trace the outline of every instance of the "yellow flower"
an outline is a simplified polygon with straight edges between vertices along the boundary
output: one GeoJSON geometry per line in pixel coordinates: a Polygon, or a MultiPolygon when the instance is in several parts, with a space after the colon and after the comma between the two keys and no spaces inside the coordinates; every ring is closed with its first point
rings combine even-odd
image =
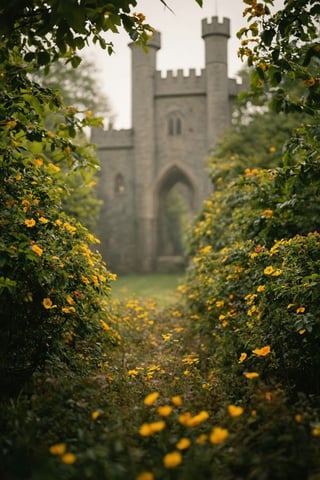
{"type": "Polygon", "coordinates": [[[302,421],[302,415],[300,414],[296,414],[294,418],[297,423],[301,423],[302,421]]]}
{"type": "Polygon", "coordinates": [[[247,353],[243,352],[242,352],[239,358],[238,363],[243,363],[244,361],[247,357],[247,353]]]}
{"type": "Polygon", "coordinates": [[[43,165],[43,159],[39,157],[37,158],[35,158],[34,162],[37,167],[39,167],[43,165]]]}
{"type": "Polygon", "coordinates": [[[259,348],[254,349],[252,352],[259,356],[265,356],[269,354],[271,349],[270,346],[266,345],[268,346],[263,347],[259,349],[259,348]]]}
{"type": "Polygon", "coordinates": [[[244,374],[247,379],[251,379],[259,377],[259,373],[255,372],[245,372],[244,374]]]}
{"type": "Polygon", "coordinates": [[[320,428],[318,427],[316,427],[312,429],[312,435],[315,436],[320,436],[320,428]]]}
{"type": "Polygon", "coordinates": [[[265,286],[264,285],[260,285],[257,287],[257,291],[259,292],[263,292],[265,290],[265,286]]]}
{"type": "Polygon", "coordinates": [[[51,171],[56,173],[60,171],[60,167],[57,166],[52,163],[50,163],[49,162],[48,167],[51,171]]]}
{"type": "Polygon", "coordinates": [[[224,305],[224,301],[222,300],[220,301],[216,301],[216,307],[218,308],[222,308],[224,305]]]}
{"type": "Polygon", "coordinates": [[[244,410],[241,406],[231,405],[229,405],[228,408],[228,412],[231,417],[236,417],[241,416],[244,410]]]}
{"type": "Polygon", "coordinates": [[[182,403],[182,399],[181,397],[177,395],[178,396],[173,396],[171,399],[172,403],[176,406],[181,406],[183,402],[182,403]]]}
{"type": "Polygon", "coordinates": [[[37,254],[37,255],[42,256],[43,253],[43,249],[36,245],[32,245],[31,250],[37,254]]]}
{"type": "Polygon", "coordinates": [[[66,444],[64,443],[58,443],[53,445],[49,448],[49,452],[53,455],[62,455],[65,453],[66,449],[66,444]]]}
{"type": "Polygon", "coordinates": [[[64,464],[69,465],[74,464],[76,460],[76,456],[73,454],[68,452],[63,455],[62,454],[61,460],[64,464]]]}
{"type": "Polygon", "coordinates": [[[264,268],[264,274],[269,275],[270,275],[274,272],[274,268],[272,266],[268,266],[264,268]]]}
{"type": "Polygon", "coordinates": [[[165,417],[171,414],[173,407],[169,405],[164,405],[166,406],[159,406],[157,410],[158,414],[165,417]]]}
{"type": "Polygon", "coordinates": [[[95,420],[101,415],[101,412],[98,410],[96,410],[91,413],[91,417],[94,421],[95,420]]]}
{"type": "Polygon", "coordinates": [[[145,423],[140,426],[139,432],[141,436],[150,436],[154,434],[155,433],[162,431],[165,427],[166,425],[164,421],[157,421],[159,422],[145,423]]]}
{"type": "Polygon", "coordinates": [[[301,335],[303,335],[306,331],[306,329],[301,329],[297,332],[301,335]]]}
{"type": "Polygon", "coordinates": [[[77,310],[72,306],[68,307],[62,307],[61,311],[64,313],[73,313],[77,310]]]}
{"type": "Polygon", "coordinates": [[[305,311],[305,307],[299,307],[296,309],[296,313],[304,313],[305,311]]]}
{"type": "Polygon", "coordinates": [[[191,443],[190,439],[184,437],[183,439],[182,437],[176,445],[176,448],[179,450],[184,450],[190,447],[191,443]]]}
{"type": "Polygon", "coordinates": [[[159,397],[159,393],[157,392],[153,392],[146,396],[144,400],[144,404],[147,406],[149,406],[153,405],[158,398],[159,397]]]}
{"type": "Polygon", "coordinates": [[[66,297],[67,302],[71,305],[74,305],[74,301],[72,297],[69,295],[66,297]]]}
{"type": "Polygon", "coordinates": [[[202,434],[200,435],[196,438],[195,443],[200,445],[205,443],[207,441],[208,437],[206,434],[202,434]]]}
{"type": "Polygon", "coordinates": [[[165,455],[163,459],[164,466],[167,468],[174,468],[181,464],[182,460],[182,456],[180,452],[178,451],[174,451],[165,455]]]}
{"type": "Polygon", "coordinates": [[[272,217],[273,211],[269,209],[266,210],[262,213],[268,218],[272,217]]]}
{"type": "Polygon", "coordinates": [[[42,216],[39,218],[39,222],[43,224],[45,224],[49,222],[49,220],[42,216]]]}
{"type": "Polygon", "coordinates": [[[152,472],[150,472],[144,471],[146,472],[141,472],[136,478],[136,480],[154,480],[154,476],[152,472]]]}
{"type": "Polygon", "coordinates": [[[211,433],[209,438],[211,443],[216,444],[220,444],[224,442],[228,437],[229,434],[228,430],[220,427],[214,427],[211,433]]]}
{"type": "Polygon", "coordinates": [[[56,306],[58,305],[53,305],[52,300],[49,298],[44,298],[42,302],[43,305],[45,309],[50,309],[58,307],[56,306]]]}
{"type": "Polygon", "coordinates": [[[33,218],[29,219],[25,219],[24,224],[25,222],[25,225],[29,228],[33,228],[31,227],[35,226],[36,222],[33,218]]]}

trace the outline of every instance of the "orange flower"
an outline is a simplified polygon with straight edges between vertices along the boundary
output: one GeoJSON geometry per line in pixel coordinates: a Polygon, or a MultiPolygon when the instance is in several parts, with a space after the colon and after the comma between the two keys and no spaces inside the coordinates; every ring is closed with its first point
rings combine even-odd
{"type": "Polygon", "coordinates": [[[36,222],[33,218],[29,219],[25,219],[24,224],[25,222],[25,225],[29,228],[33,228],[31,227],[35,226],[36,222]]]}
{"type": "Polygon", "coordinates": [[[229,405],[228,408],[228,412],[231,417],[236,417],[241,416],[244,410],[241,406],[231,405],[229,405]]]}
{"type": "Polygon", "coordinates": [[[259,373],[255,372],[245,372],[244,374],[247,379],[253,379],[259,377],[259,373]]]}
{"type": "Polygon", "coordinates": [[[149,406],[153,405],[158,398],[159,397],[159,393],[158,392],[154,392],[152,393],[151,393],[145,397],[144,402],[145,405],[149,406]]]}
{"type": "Polygon", "coordinates": [[[271,350],[270,346],[268,345],[259,349],[259,348],[254,349],[252,352],[259,356],[265,356],[269,354],[271,350]]]}

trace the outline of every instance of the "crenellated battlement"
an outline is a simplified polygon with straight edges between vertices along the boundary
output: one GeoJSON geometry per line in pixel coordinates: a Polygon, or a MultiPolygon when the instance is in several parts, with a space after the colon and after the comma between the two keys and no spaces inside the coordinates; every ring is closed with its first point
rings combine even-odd
{"type": "Polygon", "coordinates": [[[202,22],[202,38],[205,38],[206,36],[217,35],[224,36],[228,38],[230,38],[230,21],[229,19],[224,17],[222,21],[223,22],[220,22],[218,17],[212,17],[209,19],[203,19],[202,22]]]}
{"type": "Polygon", "coordinates": [[[165,72],[157,71],[155,77],[156,95],[192,94],[205,93],[205,74],[203,69],[199,72],[195,69],[191,69],[185,72],[181,69],[175,71],[171,70],[165,72]]]}
{"type": "Polygon", "coordinates": [[[133,148],[133,138],[132,129],[122,129],[118,130],[112,129],[108,130],[104,130],[100,128],[93,128],[91,134],[91,142],[99,145],[99,149],[103,150],[105,148],[109,149],[128,148],[133,148]]]}

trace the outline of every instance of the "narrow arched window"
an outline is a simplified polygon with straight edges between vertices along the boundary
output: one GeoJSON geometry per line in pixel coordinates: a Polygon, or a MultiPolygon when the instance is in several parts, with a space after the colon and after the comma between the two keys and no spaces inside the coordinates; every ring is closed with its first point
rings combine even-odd
{"type": "Polygon", "coordinates": [[[181,135],[182,133],[182,123],[181,116],[177,113],[175,112],[170,115],[168,119],[168,134],[171,136],[181,135]]]}
{"type": "Polygon", "coordinates": [[[181,135],[181,121],[180,117],[177,117],[176,120],[176,133],[177,135],[181,135]]]}
{"type": "Polygon", "coordinates": [[[124,184],[124,178],[122,174],[120,173],[118,173],[115,178],[114,190],[116,194],[118,194],[124,192],[125,187],[124,184]]]}

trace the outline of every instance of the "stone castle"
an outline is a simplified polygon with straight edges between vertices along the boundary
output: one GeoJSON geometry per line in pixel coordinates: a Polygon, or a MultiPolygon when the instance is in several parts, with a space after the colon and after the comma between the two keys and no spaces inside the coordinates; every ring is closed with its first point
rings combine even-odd
{"type": "Polygon", "coordinates": [[[202,35],[205,45],[205,67],[198,76],[192,69],[186,77],[179,69],[176,74],[169,70],[164,77],[156,68],[157,51],[162,47],[160,33],[156,32],[148,44],[148,53],[131,43],[132,61],[132,130],[94,130],[91,141],[97,145],[101,168],[99,183],[99,194],[104,202],[99,222],[98,236],[101,241],[100,250],[110,269],[116,272],[139,272],[170,271],[183,266],[184,258],[181,240],[177,237],[181,218],[175,211],[182,199],[187,210],[187,215],[190,219],[200,210],[202,202],[210,194],[211,186],[206,167],[206,160],[222,133],[231,123],[232,102],[241,88],[234,79],[228,79],[227,46],[230,35],[230,20],[225,18],[220,22],[217,17],[202,21],[202,35]],[[175,197],[169,195],[176,188],[175,197]],[[168,198],[172,202],[168,209],[168,198]]]}

